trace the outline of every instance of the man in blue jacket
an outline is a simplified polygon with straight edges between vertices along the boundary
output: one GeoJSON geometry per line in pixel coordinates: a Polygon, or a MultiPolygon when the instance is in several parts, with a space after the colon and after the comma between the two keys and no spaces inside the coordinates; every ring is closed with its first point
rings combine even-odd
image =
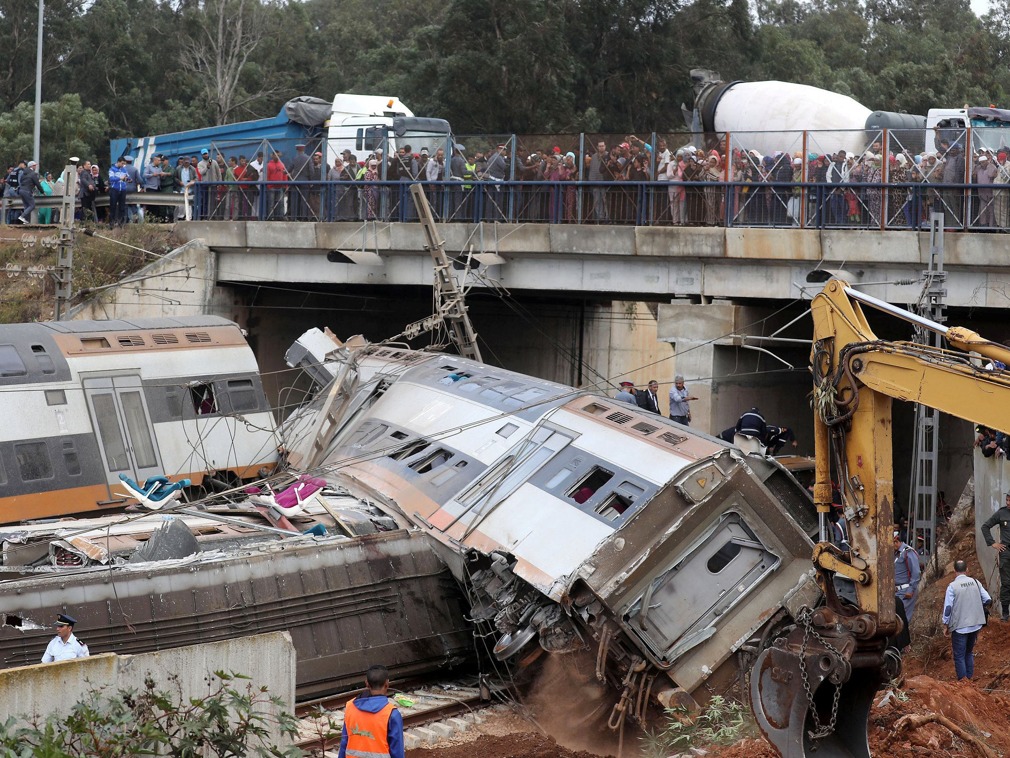
{"type": "Polygon", "coordinates": [[[367,690],[345,705],[341,742],[338,754],[338,758],[404,758],[403,724],[402,716],[387,696],[389,681],[388,670],[384,666],[376,665],[367,669],[365,681],[367,690]]]}
{"type": "Polygon", "coordinates": [[[131,187],[130,180],[130,175],[125,169],[125,158],[122,156],[117,159],[115,166],[109,168],[110,225],[115,226],[120,226],[126,223],[127,218],[126,197],[131,187]]]}

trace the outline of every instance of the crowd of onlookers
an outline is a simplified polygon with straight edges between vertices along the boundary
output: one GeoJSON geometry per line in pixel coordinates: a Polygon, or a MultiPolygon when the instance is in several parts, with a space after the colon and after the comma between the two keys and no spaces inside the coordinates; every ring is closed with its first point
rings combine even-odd
{"type": "MultiPolygon", "coordinates": [[[[613,145],[602,139],[580,151],[551,146],[515,151],[511,140],[469,152],[462,144],[448,142],[443,146],[371,151],[361,159],[348,149],[325,164],[323,153],[300,144],[287,158],[276,150],[228,157],[212,146],[193,156],[170,159],[158,154],[139,167],[129,155],[121,156],[107,172],[87,160],[78,169],[79,218],[120,224],[145,219],[144,205],[127,201],[136,192],[186,193],[186,209],[148,207],[147,215],[171,221],[183,214],[197,219],[384,220],[410,221],[418,218],[408,190],[412,182],[422,182],[436,218],[445,221],[502,221],[641,225],[916,228],[928,221],[931,212],[944,212],[948,227],[1010,229],[1010,148],[963,150],[959,140],[939,139],[931,152],[885,149],[878,139],[859,154],[842,150],[829,154],[775,151],[766,155],[737,146],[726,152],[687,145],[672,150],[662,136],[654,145],[631,134],[613,145]],[[108,194],[109,210],[96,206],[96,198],[108,194]]],[[[5,197],[26,197],[18,182],[27,167],[10,167],[3,181],[5,197]]],[[[61,194],[60,180],[41,173],[34,194],[61,194]]],[[[56,222],[54,211],[39,209],[40,223],[56,222]]],[[[11,211],[7,223],[20,220],[21,212],[11,211]]]]}

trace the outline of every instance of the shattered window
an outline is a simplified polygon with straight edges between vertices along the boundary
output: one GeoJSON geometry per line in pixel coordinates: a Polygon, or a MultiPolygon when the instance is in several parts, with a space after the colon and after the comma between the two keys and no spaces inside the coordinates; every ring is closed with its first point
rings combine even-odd
{"type": "Polygon", "coordinates": [[[410,465],[410,468],[417,472],[422,474],[427,473],[445,464],[452,456],[451,452],[443,448],[439,448],[410,465]]]}
{"type": "Polygon", "coordinates": [[[53,468],[51,459],[46,442],[33,442],[30,443],[15,444],[15,452],[22,481],[32,481],[53,478],[53,468]]]}
{"type": "Polygon", "coordinates": [[[209,383],[198,383],[190,386],[190,394],[194,409],[197,415],[210,415],[218,412],[217,404],[215,395],[213,385],[209,383]]]}
{"type": "Polygon", "coordinates": [[[592,470],[567,493],[567,497],[573,500],[577,503],[582,504],[591,498],[598,490],[606,485],[615,474],[599,466],[594,466],[592,470]]]}
{"type": "Polygon", "coordinates": [[[37,344],[33,344],[31,348],[38,364],[44,374],[51,374],[55,373],[55,366],[52,358],[48,355],[44,346],[37,344]]]}

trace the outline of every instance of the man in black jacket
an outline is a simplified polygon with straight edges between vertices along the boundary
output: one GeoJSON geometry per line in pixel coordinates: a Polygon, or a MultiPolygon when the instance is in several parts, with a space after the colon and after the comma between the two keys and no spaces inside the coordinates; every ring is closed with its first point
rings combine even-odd
{"type": "Polygon", "coordinates": [[[1006,493],[1005,498],[1005,505],[997,510],[981,527],[981,531],[986,544],[997,549],[1001,583],[1000,590],[1001,620],[1006,621],[1010,620],[1010,550],[1007,549],[1010,544],[1010,493],[1006,493]],[[994,541],[992,534],[992,528],[999,524],[999,541],[994,541]]]}

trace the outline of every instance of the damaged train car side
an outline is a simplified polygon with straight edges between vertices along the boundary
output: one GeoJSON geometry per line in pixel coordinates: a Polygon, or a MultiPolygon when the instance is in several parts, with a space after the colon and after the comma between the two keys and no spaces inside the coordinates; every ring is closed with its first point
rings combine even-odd
{"type": "Polygon", "coordinates": [[[0,524],[125,506],[120,474],[140,482],[156,474],[199,485],[208,473],[216,473],[232,482],[273,469],[277,458],[273,415],[263,391],[255,357],[237,325],[221,317],[199,316],[125,321],[80,321],[0,325],[0,412],[5,424],[0,436],[0,524]]]}
{"type": "Polygon", "coordinates": [[[814,518],[808,494],[784,471],[765,458],[744,455],[725,443],[631,406],[601,396],[451,356],[374,346],[343,353],[345,389],[343,421],[323,464],[331,479],[406,516],[428,535],[468,594],[473,619],[495,625],[498,658],[525,658],[538,647],[553,653],[590,649],[597,657],[597,673],[625,695],[614,718],[643,719],[650,700],[689,703],[728,688],[740,673],[736,653],[751,650],[770,626],[818,597],[809,569],[814,518]]]}

